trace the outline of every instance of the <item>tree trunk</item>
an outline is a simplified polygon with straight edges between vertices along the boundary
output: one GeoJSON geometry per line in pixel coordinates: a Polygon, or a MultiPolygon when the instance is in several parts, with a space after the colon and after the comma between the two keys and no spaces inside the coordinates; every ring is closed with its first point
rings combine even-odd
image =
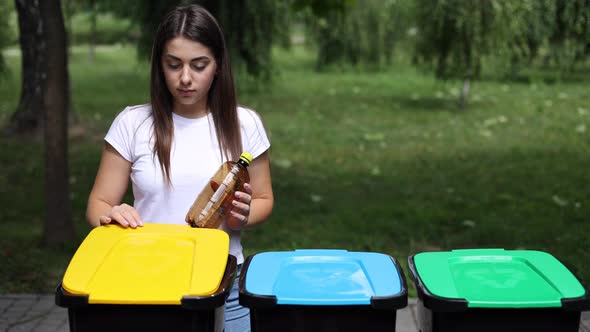
{"type": "Polygon", "coordinates": [[[37,133],[41,131],[42,117],[42,106],[43,102],[42,89],[43,83],[46,76],[45,69],[45,63],[46,59],[45,54],[46,45],[43,39],[43,22],[39,12],[40,0],[15,0],[15,7],[17,11],[20,35],[20,42],[22,58],[22,77],[20,101],[7,126],[4,130],[8,134],[14,134],[37,133]]]}
{"type": "Polygon", "coordinates": [[[473,46],[473,34],[465,26],[461,30],[461,37],[463,41],[462,50],[463,60],[465,68],[465,72],[463,80],[463,86],[460,95],[459,103],[459,107],[460,111],[465,111],[467,107],[467,101],[470,90],[470,84],[471,80],[474,76],[474,73],[479,70],[479,62],[474,58],[473,53],[474,53],[473,46]]]}
{"type": "Polygon", "coordinates": [[[72,42],[73,44],[72,23],[72,18],[74,14],[74,8],[73,1],[75,0],[65,0],[63,1],[64,15],[64,23],[66,28],[67,40],[68,52],[68,56],[71,56],[72,52],[71,47],[72,42]]]}
{"type": "Polygon", "coordinates": [[[97,15],[96,0],[90,0],[91,20],[90,33],[89,50],[88,59],[90,64],[94,63],[96,50],[97,36],[97,15]]]}
{"type": "Polygon", "coordinates": [[[470,78],[466,76],[463,83],[463,87],[460,94],[459,103],[459,107],[460,111],[465,111],[467,106],[467,102],[470,90],[470,78]]]}
{"type": "Polygon", "coordinates": [[[39,4],[39,10],[42,23],[44,40],[43,41],[46,45],[46,79],[43,86],[43,96],[45,151],[45,189],[46,209],[43,233],[43,244],[49,246],[63,246],[74,241],[74,230],[71,217],[69,193],[68,158],[67,152],[68,148],[67,132],[68,126],[68,82],[66,34],[61,9],[60,0],[41,0],[39,4]]]}

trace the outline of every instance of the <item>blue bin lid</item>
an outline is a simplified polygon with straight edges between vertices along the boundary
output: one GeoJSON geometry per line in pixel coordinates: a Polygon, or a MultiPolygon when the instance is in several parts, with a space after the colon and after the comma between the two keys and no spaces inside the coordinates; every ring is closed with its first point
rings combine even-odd
{"type": "Polygon", "coordinates": [[[405,278],[400,273],[401,269],[390,255],[368,252],[349,252],[345,250],[314,250],[306,249],[287,252],[266,252],[254,255],[246,267],[245,284],[245,290],[253,296],[266,297],[270,296],[276,298],[276,303],[284,305],[369,305],[374,298],[404,297],[403,301],[407,301],[407,292],[405,286],[405,278]]]}

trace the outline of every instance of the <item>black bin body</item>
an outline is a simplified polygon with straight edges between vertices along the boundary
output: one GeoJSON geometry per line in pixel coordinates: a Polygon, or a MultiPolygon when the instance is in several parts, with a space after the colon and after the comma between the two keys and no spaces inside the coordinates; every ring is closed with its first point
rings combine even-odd
{"type": "Polygon", "coordinates": [[[432,309],[425,306],[423,299],[419,299],[417,306],[418,323],[419,331],[424,332],[519,332],[527,331],[534,332],[578,332],[579,328],[581,315],[579,311],[568,311],[560,309],[473,309],[467,308],[454,312],[446,312],[444,307],[430,304],[432,309]]]}
{"type": "Polygon", "coordinates": [[[334,332],[373,331],[395,331],[396,321],[396,310],[386,309],[379,310],[369,306],[326,306],[320,307],[298,306],[283,306],[279,305],[272,308],[250,308],[252,331],[275,331],[298,332],[308,331],[313,332],[334,332]]]}

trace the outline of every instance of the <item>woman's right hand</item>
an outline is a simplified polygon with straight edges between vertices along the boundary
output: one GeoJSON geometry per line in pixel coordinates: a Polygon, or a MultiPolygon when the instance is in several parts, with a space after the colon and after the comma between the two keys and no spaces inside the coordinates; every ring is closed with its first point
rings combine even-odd
{"type": "Polygon", "coordinates": [[[127,204],[123,203],[124,204],[113,206],[112,208],[107,214],[100,217],[100,224],[104,225],[113,223],[113,221],[119,224],[123,227],[128,227],[135,228],[138,226],[143,226],[143,222],[141,218],[135,208],[127,204]]]}

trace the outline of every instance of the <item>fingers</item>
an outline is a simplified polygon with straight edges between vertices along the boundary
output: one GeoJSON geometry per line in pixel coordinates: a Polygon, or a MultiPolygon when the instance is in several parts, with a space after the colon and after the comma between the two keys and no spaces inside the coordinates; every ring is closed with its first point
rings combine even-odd
{"type": "Polygon", "coordinates": [[[230,212],[230,215],[228,219],[228,223],[229,227],[235,230],[238,230],[242,228],[248,223],[248,219],[250,212],[250,206],[252,199],[252,190],[251,186],[246,182],[243,187],[244,192],[238,191],[234,194],[236,199],[232,201],[233,208],[230,212]]]}
{"type": "Polygon", "coordinates": [[[129,227],[130,225],[133,229],[134,228],[137,226],[135,224],[130,222],[130,221],[125,217],[129,215],[126,213],[125,214],[122,212],[114,212],[112,213],[111,214],[111,218],[117,222],[122,226],[125,227],[129,227]]]}
{"type": "Polygon", "coordinates": [[[114,221],[124,227],[128,227],[135,228],[138,226],[143,226],[143,222],[140,217],[136,210],[132,207],[126,204],[121,205],[113,207],[107,216],[101,217],[101,224],[106,224],[111,223],[114,221]]]}
{"type": "Polygon", "coordinates": [[[143,222],[136,209],[132,207],[131,208],[130,212],[137,223],[138,226],[143,226],[143,222]]]}
{"type": "Polygon", "coordinates": [[[100,224],[100,225],[104,225],[108,224],[113,220],[110,217],[106,216],[101,216],[99,220],[100,224]]]}
{"type": "Polygon", "coordinates": [[[250,210],[250,206],[252,198],[253,197],[249,194],[244,192],[240,192],[238,190],[235,194],[236,199],[232,201],[233,208],[232,209],[233,212],[239,212],[243,215],[248,217],[250,210]]]}
{"type": "Polygon", "coordinates": [[[245,203],[235,200],[233,200],[232,203],[233,207],[231,211],[245,216],[248,216],[250,211],[250,205],[249,203],[245,203]]]}
{"type": "Polygon", "coordinates": [[[251,185],[248,183],[244,183],[243,187],[247,194],[252,195],[253,191],[251,185]]]}
{"type": "Polygon", "coordinates": [[[235,197],[241,202],[245,203],[249,205],[251,203],[252,195],[252,190],[251,186],[247,183],[246,182],[243,186],[243,188],[244,192],[240,191],[236,191],[235,193],[235,197]]]}
{"type": "Polygon", "coordinates": [[[231,229],[235,230],[239,230],[246,226],[248,222],[248,217],[242,214],[236,212],[232,210],[229,215],[227,219],[227,224],[231,229]]]}

